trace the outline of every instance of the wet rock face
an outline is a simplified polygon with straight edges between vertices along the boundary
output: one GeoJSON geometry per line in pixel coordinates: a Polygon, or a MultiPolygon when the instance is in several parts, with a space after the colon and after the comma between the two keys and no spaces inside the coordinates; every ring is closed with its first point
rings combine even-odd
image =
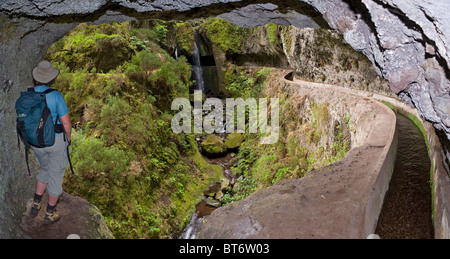
{"type": "Polygon", "coordinates": [[[450,29],[446,25],[450,19],[444,12],[439,11],[450,7],[450,1],[377,1],[318,1],[308,0],[307,2],[316,7],[323,15],[325,20],[334,28],[341,32],[348,43],[354,48],[364,53],[374,64],[380,74],[389,81],[392,91],[399,95],[404,101],[417,107],[421,114],[428,120],[434,123],[437,128],[446,132],[450,139],[450,126],[447,113],[442,110],[442,104],[450,101],[448,68],[450,63],[449,46],[450,29]],[[441,67],[446,72],[438,72],[432,67],[441,67]]]}
{"type": "Polygon", "coordinates": [[[264,17],[268,22],[307,27],[328,26],[342,33],[346,41],[355,49],[365,54],[374,65],[378,73],[388,80],[391,89],[406,102],[417,107],[422,116],[433,123],[446,139],[447,143],[450,138],[450,28],[450,17],[446,14],[450,7],[450,2],[446,0],[412,0],[408,1],[392,0],[290,0],[286,1],[276,0],[271,1],[259,0],[251,1],[231,0],[194,0],[190,1],[168,0],[92,0],[88,1],[68,0],[1,0],[0,5],[0,106],[0,154],[0,233],[0,237],[10,237],[15,235],[15,221],[13,215],[17,215],[17,210],[9,208],[11,203],[23,208],[30,191],[20,191],[30,187],[27,181],[17,180],[24,175],[25,167],[23,155],[16,147],[14,103],[20,92],[31,84],[30,70],[43,58],[48,47],[80,22],[105,22],[152,18],[175,19],[188,19],[219,15],[237,24],[258,25],[265,22],[264,17]]]}

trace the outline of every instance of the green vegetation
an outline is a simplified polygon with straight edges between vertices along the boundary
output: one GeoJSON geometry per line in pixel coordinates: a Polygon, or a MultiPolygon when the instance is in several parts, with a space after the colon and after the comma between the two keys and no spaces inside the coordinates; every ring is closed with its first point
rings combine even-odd
{"type": "Polygon", "coordinates": [[[274,45],[278,40],[279,36],[278,29],[278,25],[277,25],[274,23],[270,23],[265,26],[267,29],[267,37],[272,45],[274,45]]]}
{"type": "Polygon", "coordinates": [[[52,46],[49,50],[49,55],[53,61],[66,64],[71,71],[76,71],[81,70],[90,71],[95,68],[98,72],[107,72],[123,62],[131,58],[133,51],[129,44],[130,38],[127,25],[115,23],[111,25],[105,24],[97,26],[89,26],[86,24],[82,24],[72,31],[70,37],[63,37],[52,46]],[[110,50],[114,50],[114,55],[111,54],[110,50]]]}
{"type": "Polygon", "coordinates": [[[190,54],[192,54],[194,50],[194,28],[190,22],[184,22],[182,23],[178,23],[177,26],[177,42],[181,49],[185,51],[190,54]]]}
{"type": "Polygon", "coordinates": [[[242,134],[235,132],[230,134],[229,134],[226,141],[224,142],[225,146],[229,149],[234,149],[240,147],[241,143],[242,145],[243,138],[242,134]]]}
{"type": "Polygon", "coordinates": [[[224,82],[226,90],[229,92],[230,96],[237,98],[239,97],[244,99],[251,98],[257,98],[261,94],[267,79],[271,72],[270,68],[264,68],[256,72],[256,74],[234,65],[230,64],[228,68],[225,72],[225,82],[224,82]]]}
{"type": "Polygon", "coordinates": [[[212,157],[218,157],[224,154],[226,154],[227,150],[227,146],[225,145],[220,137],[216,135],[209,135],[207,139],[201,143],[201,146],[205,154],[212,157]]]}
{"type": "MultiPolygon", "coordinates": [[[[349,124],[345,119],[339,124],[331,126],[332,130],[328,131],[331,122],[327,103],[305,102],[306,97],[290,96],[284,93],[278,93],[280,104],[280,113],[284,117],[280,122],[280,142],[270,145],[259,145],[260,140],[263,134],[243,134],[243,140],[236,158],[237,161],[231,169],[238,178],[235,188],[224,195],[220,202],[225,204],[245,198],[253,192],[272,185],[278,181],[285,179],[300,178],[312,169],[322,167],[335,162],[345,157],[350,149],[349,124]],[[329,134],[335,136],[330,144],[326,139],[329,134]]],[[[241,97],[245,99],[251,97],[267,97],[271,70],[264,67],[257,72],[240,67],[232,66],[226,73],[226,80],[227,90],[235,97],[241,97]]]]}
{"type": "Polygon", "coordinates": [[[222,19],[218,18],[211,18],[206,20],[202,26],[204,28],[206,35],[211,41],[214,45],[215,44],[221,48],[223,52],[231,51],[236,53],[241,51],[243,45],[243,41],[248,34],[248,29],[243,28],[232,24],[222,19]]]}
{"type": "Polygon", "coordinates": [[[64,184],[66,191],[86,198],[100,209],[117,238],[170,238],[178,235],[202,196],[202,190],[221,176],[220,167],[207,164],[199,153],[193,135],[173,134],[170,125],[173,114],[169,106],[172,100],[178,97],[189,97],[191,67],[184,56],[175,61],[162,47],[168,32],[164,23],[155,23],[154,27],[139,28],[127,23],[114,23],[97,26],[82,24],[76,28],[50,48],[47,57],[51,61],[60,69],[61,73],[54,87],[63,93],[71,111],[72,123],[77,126],[73,136],[73,149],[72,158],[76,175],[66,177],[64,184]],[[112,63],[104,63],[106,56],[112,63]]]}
{"type": "Polygon", "coordinates": [[[201,147],[211,153],[221,153],[240,145],[232,171],[238,178],[233,188],[223,196],[222,202],[227,203],[244,198],[257,190],[271,185],[281,180],[302,177],[310,170],[330,164],[344,157],[349,149],[348,121],[331,125],[328,103],[305,102],[305,98],[269,92],[269,84],[272,71],[268,68],[243,68],[233,64],[228,54],[239,53],[244,48],[246,37],[264,34],[271,44],[279,43],[279,27],[273,23],[257,29],[245,29],[231,24],[219,18],[212,18],[206,20],[182,23],[154,21],[138,25],[130,22],[95,25],[81,24],[49,49],[47,57],[61,72],[54,87],[62,92],[71,112],[72,123],[76,128],[73,134],[73,148],[72,159],[76,175],[68,175],[64,183],[66,191],[85,198],[99,208],[117,238],[176,238],[188,222],[205,189],[222,176],[221,166],[208,164],[200,154],[193,134],[174,134],[171,129],[171,120],[176,111],[170,111],[170,104],[175,98],[182,97],[188,98],[191,85],[191,66],[182,54],[176,61],[169,53],[177,46],[185,55],[193,52],[194,30],[198,30],[206,42],[212,45],[212,52],[223,59],[223,83],[227,96],[237,98],[279,97],[281,120],[280,142],[272,145],[259,145],[262,134],[230,134],[225,142],[217,144],[211,136],[201,147]],[[328,136],[335,137],[330,142],[328,136]]]}

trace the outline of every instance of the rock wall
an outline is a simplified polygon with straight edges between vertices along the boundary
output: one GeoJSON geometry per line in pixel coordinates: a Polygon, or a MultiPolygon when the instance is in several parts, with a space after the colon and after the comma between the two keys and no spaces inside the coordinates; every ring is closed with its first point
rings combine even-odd
{"type": "MultiPolygon", "coordinates": [[[[387,79],[393,92],[397,94],[407,103],[415,106],[424,118],[434,124],[437,129],[444,132],[450,139],[450,104],[450,91],[449,72],[450,56],[449,47],[450,27],[447,26],[449,18],[442,10],[450,8],[450,2],[443,0],[433,1],[429,0],[397,1],[393,0],[383,1],[376,0],[354,1],[350,0],[346,1],[320,1],[308,0],[308,2],[320,12],[331,27],[336,29],[343,34],[345,39],[353,48],[362,52],[373,62],[380,75],[387,79]]],[[[447,150],[447,159],[450,157],[447,150]]]]}
{"type": "Polygon", "coordinates": [[[343,86],[349,88],[380,93],[391,96],[395,95],[390,89],[387,81],[378,76],[371,62],[361,53],[354,50],[347,44],[339,33],[333,30],[322,29],[300,28],[291,26],[289,27],[283,27],[281,34],[283,50],[289,62],[289,66],[295,71],[295,77],[308,81],[324,83],[343,86]]]}
{"type": "MultiPolygon", "coordinates": [[[[387,79],[393,92],[397,94],[407,103],[415,106],[423,117],[439,130],[447,153],[444,157],[448,164],[450,147],[449,143],[450,135],[450,48],[450,37],[449,16],[445,13],[450,7],[450,2],[443,0],[413,0],[409,1],[389,0],[332,0],[328,1],[310,0],[269,1],[265,0],[246,1],[234,0],[201,0],[189,1],[167,0],[141,1],[117,0],[93,0],[89,1],[65,0],[42,0],[38,1],[26,0],[2,0],[0,4],[0,98],[0,154],[0,237],[13,237],[21,235],[17,222],[17,213],[24,210],[26,198],[30,192],[30,179],[24,180],[25,165],[22,153],[16,147],[14,103],[20,92],[31,84],[30,71],[44,56],[48,47],[81,21],[98,22],[121,21],[127,19],[141,19],[158,18],[183,20],[235,12],[238,15],[230,15],[226,18],[238,23],[235,17],[239,17],[240,21],[256,21],[254,17],[267,17],[267,22],[272,21],[288,25],[312,27],[330,27],[342,33],[346,41],[355,49],[365,54],[374,65],[378,74],[387,79]],[[268,13],[277,15],[262,15],[268,13]],[[294,14],[295,19],[289,18],[294,14]]],[[[258,19],[257,23],[265,22],[258,19]]]]}

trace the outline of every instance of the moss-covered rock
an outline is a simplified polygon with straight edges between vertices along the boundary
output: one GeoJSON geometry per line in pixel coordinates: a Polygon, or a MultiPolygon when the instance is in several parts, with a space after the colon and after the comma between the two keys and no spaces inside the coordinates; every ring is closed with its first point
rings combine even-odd
{"type": "Polygon", "coordinates": [[[214,45],[221,48],[225,52],[229,51],[236,53],[240,52],[242,48],[242,43],[248,34],[248,30],[242,27],[236,26],[225,20],[218,18],[211,18],[206,20],[202,26],[201,30],[204,30],[207,37],[212,43],[214,45]]]}
{"type": "Polygon", "coordinates": [[[225,144],[228,149],[229,150],[233,150],[237,149],[241,145],[243,141],[243,137],[242,134],[235,132],[228,135],[227,139],[224,144],[225,144]]]}
{"type": "Polygon", "coordinates": [[[185,55],[192,56],[194,51],[194,28],[191,24],[190,22],[185,22],[181,23],[177,23],[176,36],[177,45],[180,49],[181,53],[185,55]]]}
{"type": "Polygon", "coordinates": [[[210,157],[219,157],[225,155],[227,152],[227,147],[219,136],[213,135],[209,135],[207,139],[201,143],[202,153],[207,156],[210,157]]]}
{"type": "Polygon", "coordinates": [[[90,71],[94,69],[99,72],[108,72],[122,64],[126,61],[130,60],[135,50],[135,46],[131,40],[128,31],[130,27],[129,23],[114,23],[97,26],[84,23],[77,27],[67,36],[61,39],[49,49],[48,54],[46,58],[55,62],[64,63],[70,67],[71,71],[81,70],[90,71]]]}

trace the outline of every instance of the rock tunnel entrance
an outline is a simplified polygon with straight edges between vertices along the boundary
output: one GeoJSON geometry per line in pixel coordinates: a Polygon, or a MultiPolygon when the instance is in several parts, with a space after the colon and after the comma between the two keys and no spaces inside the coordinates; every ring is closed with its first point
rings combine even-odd
{"type": "MultiPolygon", "coordinates": [[[[211,65],[215,65],[214,56],[212,55],[207,55],[212,52],[211,47],[207,45],[203,39],[199,39],[197,33],[194,32],[194,36],[193,39],[196,44],[194,45],[200,45],[194,47],[194,55],[197,55],[197,57],[191,59],[197,59],[204,73],[204,68],[203,64],[211,65]],[[201,55],[199,49],[204,49],[202,52],[206,54],[201,55]]],[[[245,55],[240,55],[237,61],[233,59],[233,55],[230,59],[236,61],[238,66],[246,65],[245,62],[249,62],[250,65],[260,65],[261,59],[257,60],[252,59],[246,60],[244,59],[245,55]],[[239,63],[243,61],[244,63],[239,63]]],[[[179,57],[178,51],[176,46],[174,53],[175,58],[179,57]]],[[[270,60],[267,60],[269,66],[274,66],[270,60]]],[[[191,61],[194,66],[196,62],[191,61]]],[[[402,158],[402,160],[406,160],[409,158],[402,158]]],[[[56,45],[60,45],[63,43],[58,43],[56,45]]],[[[207,74],[204,78],[208,78],[207,74]]],[[[137,38],[132,40],[137,41],[137,38]]],[[[113,67],[108,70],[114,69],[113,67]]],[[[139,44],[143,44],[141,41],[139,44]]],[[[118,51],[112,51],[116,53],[118,51]]],[[[126,57],[125,60],[129,60],[126,57]]],[[[281,64],[280,67],[284,67],[281,64]]],[[[207,90],[207,87],[203,90],[207,90]]],[[[89,30],[88,26],[86,29],[89,30]]],[[[105,72],[107,71],[102,71],[105,72]]]]}
{"type": "MultiPolygon", "coordinates": [[[[3,73],[0,78],[3,83],[3,90],[0,97],[2,101],[1,112],[2,118],[8,123],[1,123],[1,129],[5,132],[9,132],[13,127],[13,120],[14,114],[11,108],[13,96],[17,96],[20,90],[19,85],[27,85],[29,81],[28,72],[36,64],[28,64],[30,59],[37,63],[45,54],[43,50],[62,36],[77,23],[66,22],[66,19],[70,20],[67,15],[56,12],[54,17],[47,20],[43,18],[33,18],[35,14],[31,13],[18,18],[14,18],[12,23],[7,16],[1,16],[1,22],[6,25],[2,28],[1,42],[11,44],[1,48],[6,57],[12,57],[17,54],[18,59],[24,61],[18,61],[14,67],[8,67],[4,61],[0,63],[3,73]],[[37,42],[41,49],[37,51],[31,50],[32,42],[37,42]],[[11,47],[12,43],[20,47],[11,47]],[[17,32],[13,29],[20,28],[17,32]]],[[[140,19],[145,19],[146,14],[142,14],[134,11],[133,7],[128,7],[124,10],[119,6],[105,6],[92,17],[81,15],[74,20],[96,20],[101,23],[113,20],[125,20],[129,19],[128,15],[140,19]]],[[[12,137],[5,140],[6,145],[2,145],[1,150],[2,154],[0,172],[12,176],[23,167],[23,163],[12,158],[21,156],[15,151],[9,152],[13,142],[12,137]],[[7,161],[13,161],[10,165],[7,161]]],[[[328,16],[328,22],[324,22],[320,13],[326,12],[319,6],[320,12],[299,1],[284,1],[285,5],[279,3],[281,13],[292,10],[291,6],[300,7],[301,13],[313,17],[314,24],[327,28],[331,20],[328,16]]],[[[174,15],[185,18],[200,17],[221,14],[213,12],[224,12],[216,6],[226,6],[228,10],[236,10],[246,5],[239,2],[235,4],[222,4],[214,5],[214,8],[202,8],[181,12],[173,11],[174,15]]],[[[13,177],[11,181],[1,188],[2,192],[1,198],[9,203],[22,204],[17,207],[23,207],[24,202],[28,195],[13,197],[12,194],[17,194],[17,190],[22,188],[21,184],[28,185],[26,181],[17,180],[13,177]],[[18,186],[10,187],[17,184],[18,186]]],[[[17,219],[8,219],[0,227],[6,231],[1,231],[4,236],[14,236],[15,228],[10,226],[17,226],[17,219]]],[[[171,12],[153,13],[155,17],[171,19],[171,12]]],[[[6,214],[10,214],[11,210],[2,205],[2,218],[11,218],[6,214]]],[[[6,13],[11,14],[7,7],[2,6],[1,10],[6,13]]],[[[278,19],[277,23],[286,23],[287,19],[278,19]]],[[[257,1],[268,4],[274,1],[257,1]]],[[[335,23],[331,21],[332,27],[336,27],[335,23]]]]}

